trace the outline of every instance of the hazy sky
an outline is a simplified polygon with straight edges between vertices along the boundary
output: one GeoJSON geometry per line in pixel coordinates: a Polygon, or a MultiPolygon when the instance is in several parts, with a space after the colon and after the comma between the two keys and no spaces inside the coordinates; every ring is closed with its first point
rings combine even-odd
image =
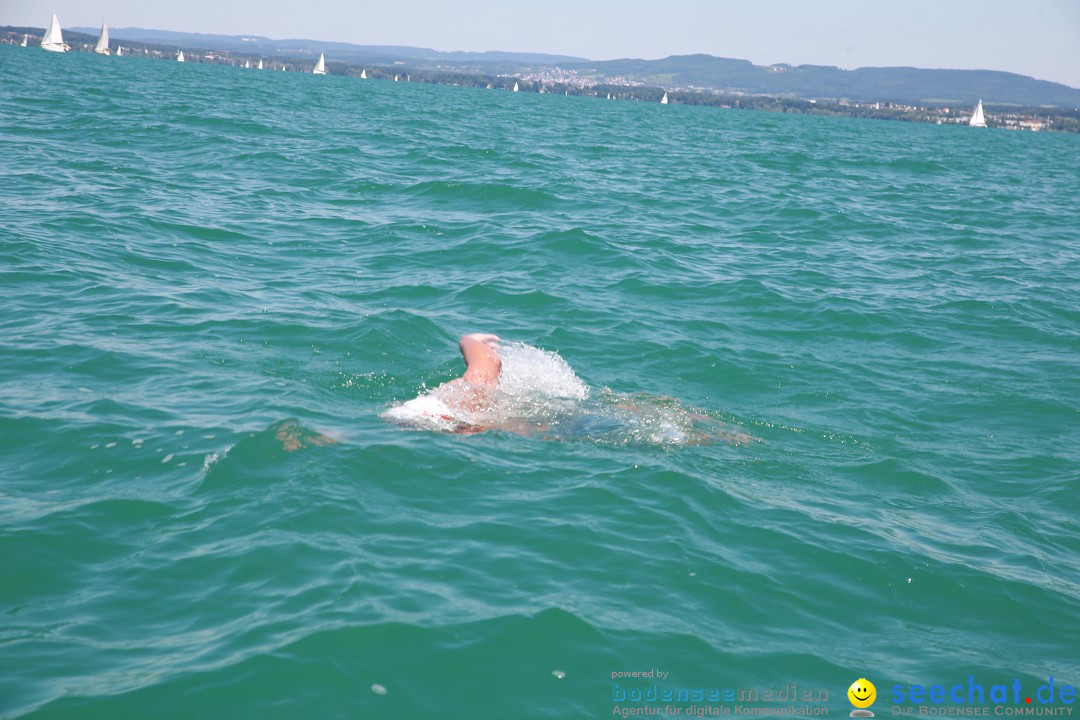
{"type": "Polygon", "coordinates": [[[898,66],[1002,69],[1080,88],[1080,0],[399,0],[362,2],[343,0],[181,0],[172,3],[147,0],[0,0],[0,24],[44,27],[55,10],[63,26],[97,26],[104,18],[111,27],[135,27],[212,33],[341,41],[360,44],[409,45],[445,50],[500,50],[544,52],[600,59],[623,57],[655,58],[699,52],[766,63],[837,65],[843,67],[898,66]]]}

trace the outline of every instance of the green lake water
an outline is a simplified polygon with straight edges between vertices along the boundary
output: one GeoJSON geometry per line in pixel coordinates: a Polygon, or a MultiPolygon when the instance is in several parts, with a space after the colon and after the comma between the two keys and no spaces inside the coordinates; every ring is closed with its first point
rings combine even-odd
{"type": "Polygon", "coordinates": [[[0,718],[603,718],[619,708],[663,709],[663,702],[620,700],[619,693],[704,688],[824,688],[816,707],[846,718],[848,685],[862,677],[877,684],[877,714],[888,716],[893,686],[966,683],[1077,686],[1080,669],[1080,137],[562,97],[0,47],[0,718]],[[463,371],[455,339],[473,331],[498,333],[519,356],[507,378],[531,378],[518,413],[533,419],[568,381],[582,392],[532,431],[449,434],[397,425],[384,413],[463,371]],[[626,410],[631,426],[590,421],[626,410]],[[666,678],[611,677],[659,669],[666,678]]]}

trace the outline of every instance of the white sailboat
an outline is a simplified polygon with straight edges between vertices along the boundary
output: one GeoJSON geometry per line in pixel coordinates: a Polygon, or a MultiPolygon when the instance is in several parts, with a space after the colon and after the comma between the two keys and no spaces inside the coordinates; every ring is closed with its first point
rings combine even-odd
{"type": "Polygon", "coordinates": [[[21,44],[21,47],[27,47],[28,39],[28,35],[24,33],[24,37],[21,44]]]}
{"type": "Polygon", "coordinates": [[[52,16],[51,25],[43,37],[40,45],[42,49],[51,52],[66,52],[70,50],[70,46],[64,43],[60,26],[55,12],[52,16]]]}
{"type": "Polygon", "coordinates": [[[986,127],[986,125],[981,98],[980,99],[969,121],[969,126],[974,127],[986,127]]]}
{"type": "Polygon", "coordinates": [[[103,21],[101,32],[94,50],[95,53],[110,56],[108,29],[106,23],[103,21]]]}
{"type": "Polygon", "coordinates": [[[262,70],[264,69],[264,64],[262,59],[261,58],[258,62],[257,69],[262,70]]]}
{"type": "Polygon", "coordinates": [[[666,105],[669,104],[669,100],[667,92],[665,92],[660,102],[660,104],[666,105]]]}
{"type": "Polygon", "coordinates": [[[396,82],[400,81],[399,80],[399,75],[395,75],[394,80],[396,82]]]}
{"type": "Polygon", "coordinates": [[[185,58],[182,50],[179,50],[176,59],[177,62],[181,62],[181,63],[185,62],[185,58]]]}
{"type": "Polygon", "coordinates": [[[123,50],[122,46],[118,46],[116,54],[118,56],[123,56],[123,50]]]}
{"type": "Polygon", "coordinates": [[[313,74],[322,75],[326,75],[327,71],[325,67],[325,60],[324,53],[320,53],[320,57],[317,64],[313,70],[313,74]]]}
{"type": "Polygon", "coordinates": [[[250,61],[248,60],[246,60],[244,65],[244,69],[250,69],[250,61]]]}
{"type": "Polygon", "coordinates": [[[513,92],[519,92],[519,85],[516,81],[513,88],[513,92]]]}
{"type": "Polygon", "coordinates": [[[366,73],[366,69],[362,69],[362,71],[360,77],[362,79],[368,79],[368,77],[366,73]]]}

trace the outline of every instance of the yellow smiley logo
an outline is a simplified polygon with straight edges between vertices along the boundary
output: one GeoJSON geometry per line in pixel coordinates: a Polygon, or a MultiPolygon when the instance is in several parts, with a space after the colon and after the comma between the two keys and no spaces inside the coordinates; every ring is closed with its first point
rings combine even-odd
{"type": "MultiPolygon", "coordinates": [[[[872,705],[876,698],[876,688],[871,682],[864,678],[860,678],[851,685],[848,690],[848,697],[853,706],[857,708],[863,709],[872,705]]],[[[864,713],[867,715],[872,716],[872,713],[864,713]]]]}

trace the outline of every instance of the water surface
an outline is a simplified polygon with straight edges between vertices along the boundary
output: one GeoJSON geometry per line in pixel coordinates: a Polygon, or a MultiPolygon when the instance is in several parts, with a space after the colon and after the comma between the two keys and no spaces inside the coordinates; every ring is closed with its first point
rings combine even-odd
{"type": "Polygon", "coordinates": [[[0,300],[0,716],[7,718],[232,717],[558,718],[611,716],[613,672],[662,669],[673,687],[827,687],[831,715],[849,712],[846,687],[860,676],[874,680],[884,709],[891,685],[963,682],[1080,683],[1080,451],[1079,146],[1077,137],[547,96],[0,47],[0,300]],[[456,336],[479,330],[558,355],[596,400],[638,396],[701,413],[753,442],[688,444],[590,432],[456,435],[398,427],[379,416],[389,408],[461,373],[456,336]]]}

